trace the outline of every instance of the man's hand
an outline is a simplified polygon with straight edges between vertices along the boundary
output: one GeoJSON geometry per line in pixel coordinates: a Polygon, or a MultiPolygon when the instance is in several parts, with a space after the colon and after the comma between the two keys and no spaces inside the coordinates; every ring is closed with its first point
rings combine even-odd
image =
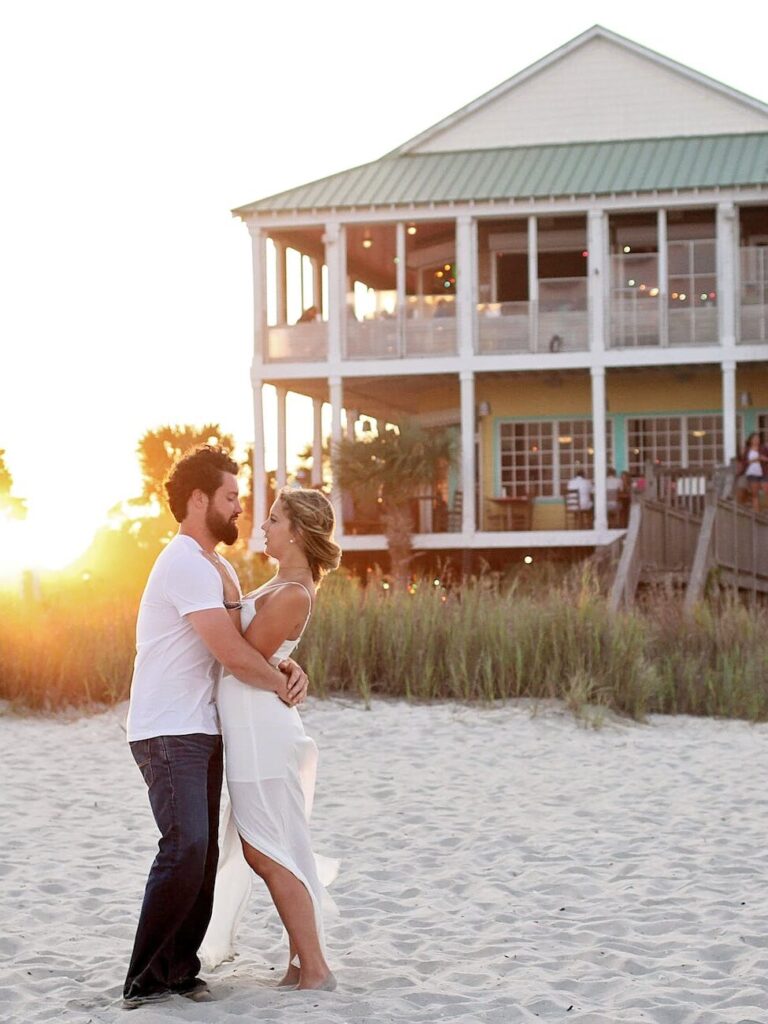
{"type": "Polygon", "coordinates": [[[279,670],[286,676],[286,686],[287,700],[278,692],[278,696],[291,706],[303,703],[307,695],[309,681],[303,669],[292,659],[288,658],[281,661],[278,666],[279,670]]]}
{"type": "Polygon", "coordinates": [[[212,564],[219,574],[222,581],[224,601],[234,603],[240,600],[240,593],[231,575],[215,552],[211,554],[202,550],[201,554],[212,564]]]}

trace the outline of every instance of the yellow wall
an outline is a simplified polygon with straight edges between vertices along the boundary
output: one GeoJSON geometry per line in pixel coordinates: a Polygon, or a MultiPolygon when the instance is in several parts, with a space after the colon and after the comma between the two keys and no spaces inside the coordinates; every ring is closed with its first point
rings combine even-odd
{"type": "MultiPolygon", "coordinates": [[[[478,377],[476,389],[477,402],[487,401],[492,411],[480,421],[482,489],[485,498],[495,495],[498,451],[498,421],[508,418],[521,419],[591,417],[591,388],[589,371],[581,370],[534,374],[482,375],[478,377]]],[[[705,367],[677,367],[628,370],[608,370],[606,374],[606,397],[609,417],[617,415],[676,413],[698,411],[716,411],[722,409],[722,380],[719,366],[705,367]]],[[[761,364],[752,367],[740,368],[737,375],[737,412],[744,412],[738,405],[738,396],[742,390],[750,392],[753,409],[768,409],[768,366],[761,364]]],[[[534,504],[533,529],[558,529],[564,527],[564,509],[559,502],[534,504]]]]}
{"type": "Polygon", "coordinates": [[[746,367],[742,366],[737,369],[736,379],[737,401],[737,408],[741,391],[749,392],[752,402],[752,408],[763,411],[768,410],[768,365],[761,363],[746,367]]]}
{"type": "Polygon", "coordinates": [[[697,410],[719,410],[722,404],[722,386],[720,369],[715,367],[666,367],[661,369],[635,370],[609,370],[606,374],[606,395],[609,413],[642,413],[681,412],[697,410]]]}

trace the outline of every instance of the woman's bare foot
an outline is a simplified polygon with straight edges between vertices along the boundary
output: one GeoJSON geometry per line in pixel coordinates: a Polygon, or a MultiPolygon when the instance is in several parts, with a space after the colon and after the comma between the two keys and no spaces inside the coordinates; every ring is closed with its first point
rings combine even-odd
{"type": "Polygon", "coordinates": [[[328,971],[323,977],[317,977],[307,976],[306,972],[302,972],[301,980],[298,986],[298,990],[334,991],[337,986],[337,982],[332,972],[328,971]]]}
{"type": "Polygon", "coordinates": [[[289,964],[285,974],[278,984],[278,988],[294,988],[298,986],[300,979],[300,968],[292,964],[289,964]]]}

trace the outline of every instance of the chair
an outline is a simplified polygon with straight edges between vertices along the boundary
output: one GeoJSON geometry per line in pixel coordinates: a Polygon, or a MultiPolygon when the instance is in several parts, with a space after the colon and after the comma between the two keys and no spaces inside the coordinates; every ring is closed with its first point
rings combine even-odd
{"type": "Polygon", "coordinates": [[[568,489],[564,495],[565,519],[566,529],[574,528],[578,529],[582,528],[582,523],[584,512],[580,507],[580,502],[579,491],[572,489],[568,489]]]}
{"type": "Polygon", "coordinates": [[[492,531],[499,530],[504,530],[506,526],[506,519],[502,509],[490,499],[486,499],[485,504],[485,528],[492,531]]]}
{"type": "Polygon", "coordinates": [[[448,532],[461,532],[463,515],[463,490],[456,490],[453,496],[452,503],[447,516],[447,528],[448,532]]]}

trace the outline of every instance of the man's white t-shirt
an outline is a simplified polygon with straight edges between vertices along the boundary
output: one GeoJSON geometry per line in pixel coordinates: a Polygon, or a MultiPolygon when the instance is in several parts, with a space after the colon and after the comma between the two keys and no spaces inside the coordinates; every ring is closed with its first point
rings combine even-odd
{"type": "Polygon", "coordinates": [[[606,497],[608,509],[613,510],[617,509],[619,505],[619,501],[618,497],[619,493],[622,489],[622,482],[617,476],[608,476],[606,479],[606,497]]]}
{"type": "MultiPolygon", "coordinates": [[[[164,735],[182,735],[196,733],[219,735],[220,729],[215,702],[215,688],[221,673],[221,667],[186,618],[192,612],[223,607],[223,585],[217,570],[206,558],[200,545],[188,535],[177,534],[158,557],[150,573],[141,601],[137,624],[137,652],[134,667],[127,724],[127,740],[134,741],[164,735]]],[[[237,577],[230,565],[222,560],[236,582],[237,577]]]]}
{"type": "Polygon", "coordinates": [[[576,490],[579,495],[579,509],[586,511],[592,509],[592,503],[593,483],[583,477],[574,477],[567,482],[567,490],[576,490]]]}

